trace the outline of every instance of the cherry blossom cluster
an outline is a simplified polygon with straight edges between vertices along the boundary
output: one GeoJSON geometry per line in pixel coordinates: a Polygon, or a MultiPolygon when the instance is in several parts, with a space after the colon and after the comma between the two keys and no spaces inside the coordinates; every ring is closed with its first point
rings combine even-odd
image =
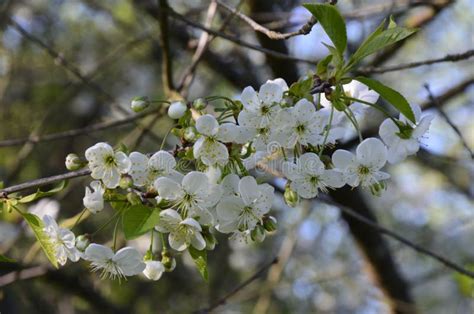
{"type": "MultiPolygon", "coordinates": [[[[198,100],[189,104],[180,101],[172,103],[168,109],[168,115],[177,121],[172,133],[179,137],[181,143],[172,151],[160,150],[151,154],[117,150],[106,143],[98,143],[87,149],[84,162],[78,156],[69,156],[65,165],[72,170],[87,164],[94,180],[85,188],[84,207],[93,214],[99,214],[107,203],[118,197],[131,207],[125,210],[134,211],[133,205],[144,206],[158,214],[149,230],[152,235],[150,250],[143,254],[131,246],[116,250],[105,245],[90,243],[90,237],[82,235],[76,238],[70,230],[60,227],[51,217],[45,216],[45,230],[55,244],[57,261],[63,266],[68,259],[74,262],[81,258],[90,262],[91,268],[107,277],[120,278],[141,274],[152,280],[158,280],[163,272],[173,270],[175,266],[174,255],[187,250],[194,255],[214,249],[216,243],[215,232],[228,234],[231,239],[248,242],[262,242],[268,232],[276,230],[276,219],[269,215],[274,197],[274,186],[260,182],[259,173],[263,171],[286,179],[284,198],[288,205],[295,206],[300,198],[309,199],[317,197],[319,193],[345,186],[368,188],[374,194],[381,194],[390,175],[382,170],[386,163],[397,163],[418,151],[420,138],[427,132],[432,116],[421,117],[420,107],[411,106],[416,119],[415,123],[401,115],[398,119],[389,116],[379,127],[380,139],[375,137],[361,139],[354,152],[334,148],[336,144],[355,131],[360,134],[359,123],[371,108],[368,104],[375,104],[379,95],[365,85],[354,80],[343,86],[345,96],[342,109],[331,96],[331,88],[315,94],[307,93],[303,96],[292,91],[283,79],[275,79],[262,85],[258,92],[249,86],[243,90],[238,100],[219,97],[198,100]],[[157,258],[153,248],[153,235],[162,237],[161,258],[157,258]],[[223,106],[210,106],[215,101],[223,102],[223,106]]],[[[133,110],[143,110],[150,104],[145,97],[132,101],[133,110]]]]}

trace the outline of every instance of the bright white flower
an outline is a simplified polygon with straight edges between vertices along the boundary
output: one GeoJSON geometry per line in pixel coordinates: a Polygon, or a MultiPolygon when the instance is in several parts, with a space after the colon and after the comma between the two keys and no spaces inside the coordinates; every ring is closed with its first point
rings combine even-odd
{"type": "Polygon", "coordinates": [[[89,163],[89,167],[92,171],[91,176],[97,180],[101,179],[107,188],[116,188],[118,185],[120,180],[121,174],[126,173],[130,170],[131,162],[124,152],[114,152],[112,147],[106,143],[100,142],[91,147],[86,150],[85,155],[89,163]]]}
{"type": "Polygon", "coordinates": [[[185,113],[187,109],[187,107],[185,103],[181,101],[176,101],[178,102],[173,102],[168,109],[168,116],[173,119],[178,119],[182,117],[185,113]]]}
{"type": "MultiPolygon", "coordinates": [[[[366,85],[356,80],[352,80],[349,84],[342,85],[346,96],[349,97],[359,99],[371,103],[376,103],[380,95],[374,91],[369,89],[366,85]]],[[[368,105],[358,102],[350,102],[350,108],[355,115],[358,116],[362,115],[368,107],[368,105]]],[[[331,107],[331,101],[327,100],[324,94],[320,94],[320,102],[321,106],[329,108],[331,107]]],[[[341,119],[344,114],[341,112],[334,112],[338,116],[337,119],[341,119]]]]}
{"type": "Polygon", "coordinates": [[[146,266],[142,259],[141,254],[135,249],[131,247],[124,247],[115,253],[108,247],[94,243],[89,245],[85,251],[84,259],[91,262],[92,271],[101,271],[101,278],[110,278],[114,279],[118,278],[119,280],[127,276],[133,276],[142,273],[146,266]]]}
{"type": "Polygon", "coordinates": [[[344,174],[341,171],[332,169],[327,170],[317,154],[311,153],[305,153],[297,160],[296,164],[291,162],[285,162],[283,165],[283,172],[287,178],[291,181],[290,187],[302,197],[308,199],[316,197],[319,191],[327,192],[329,188],[339,188],[345,185],[344,174]]]}
{"type": "Polygon", "coordinates": [[[105,192],[105,190],[102,185],[100,181],[94,181],[90,183],[90,188],[86,185],[85,191],[85,195],[83,199],[83,203],[84,207],[91,211],[93,214],[100,212],[104,207],[104,200],[103,196],[105,192]]]}
{"type": "MultiPolygon", "coordinates": [[[[217,206],[217,216],[220,224],[216,227],[220,232],[227,233],[238,231],[253,230],[257,224],[262,218],[271,208],[274,195],[274,188],[267,184],[262,184],[258,185],[254,177],[248,176],[241,178],[238,185],[238,195],[230,195],[223,198],[217,206]]],[[[236,184],[234,182],[229,184],[236,184]]]]}
{"type": "Polygon", "coordinates": [[[400,121],[403,131],[401,131],[397,125],[390,119],[388,118],[380,125],[379,134],[381,138],[388,147],[388,162],[393,164],[404,160],[407,156],[415,154],[420,148],[419,139],[425,134],[429,128],[430,124],[434,117],[433,115],[428,115],[421,118],[421,108],[417,105],[412,105],[412,111],[414,112],[416,124],[414,124],[402,115],[400,115],[400,121]]]}
{"type": "Polygon", "coordinates": [[[281,78],[277,78],[272,80],[267,80],[266,83],[270,83],[279,85],[283,92],[290,90],[285,80],[281,78]]]}
{"type": "Polygon", "coordinates": [[[159,221],[155,228],[160,232],[169,234],[168,240],[171,247],[172,248],[178,251],[182,251],[186,249],[191,245],[198,250],[202,250],[206,247],[206,243],[201,233],[202,229],[201,225],[193,218],[188,218],[182,219],[181,215],[176,211],[172,209],[166,209],[161,212],[159,221]]]}
{"type": "Polygon", "coordinates": [[[345,150],[337,150],[332,157],[332,161],[336,168],[343,171],[347,184],[353,187],[360,185],[367,187],[377,183],[382,180],[388,179],[390,175],[379,170],[385,165],[387,158],[387,150],[384,144],[379,139],[373,138],[368,138],[358,145],[355,155],[345,150]]]}
{"type": "Polygon", "coordinates": [[[227,148],[223,143],[228,143],[233,141],[237,136],[237,126],[232,123],[226,123],[219,125],[215,117],[211,115],[207,114],[198,118],[196,122],[196,129],[202,135],[195,143],[193,147],[193,153],[195,158],[200,158],[204,164],[211,166],[212,165],[219,165],[224,166],[228,161],[229,156],[227,148]]]}
{"type": "Polygon", "coordinates": [[[68,229],[59,227],[56,221],[49,215],[45,215],[43,218],[44,224],[44,230],[54,248],[56,258],[59,264],[62,265],[66,264],[68,258],[69,259],[74,262],[78,261],[80,257],[80,253],[75,246],[75,234],[68,229]]]}
{"type": "Polygon", "coordinates": [[[146,266],[143,272],[143,273],[148,279],[156,281],[160,279],[165,269],[164,265],[160,261],[148,260],[149,261],[145,261],[146,266]]]}
{"type": "Polygon", "coordinates": [[[129,157],[131,162],[131,167],[128,173],[133,178],[134,185],[139,186],[144,186],[153,183],[156,178],[164,176],[171,177],[180,176],[174,169],[176,166],[176,160],[171,153],[164,151],[159,151],[149,158],[145,155],[139,152],[132,152],[129,157]]]}
{"type": "MultiPolygon", "coordinates": [[[[324,109],[316,111],[314,104],[305,99],[301,99],[296,103],[294,107],[280,111],[277,116],[275,125],[278,129],[278,136],[279,142],[283,144],[286,148],[292,148],[297,144],[306,145],[319,145],[323,143],[325,135],[324,131],[329,122],[329,113],[328,109],[324,109]]],[[[327,143],[331,143],[343,135],[338,129],[332,129],[326,141],[327,143]]]]}
{"type": "Polygon", "coordinates": [[[53,199],[48,198],[44,198],[42,199],[41,199],[35,204],[29,207],[28,210],[31,213],[41,218],[45,216],[46,215],[48,215],[54,219],[56,219],[60,208],[60,206],[59,202],[53,199]]]}
{"type": "Polygon", "coordinates": [[[275,115],[280,109],[279,103],[281,102],[283,95],[283,89],[278,83],[265,83],[260,88],[258,93],[250,86],[244,89],[241,95],[241,99],[244,109],[239,113],[238,121],[240,126],[256,129],[262,129],[270,127],[272,121],[275,115]]]}
{"type": "Polygon", "coordinates": [[[214,221],[209,209],[216,205],[221,196],[221,189],[219,185],[210,184],[208,177],[203,172],[192,171],[185,175],[180,183],[172,179],[165,177],[158,178],[153,185],[158,192],[160,197],[171,202],[176,209],[185,217],[192,217],[204,224],[209,224],[214,221]]]}

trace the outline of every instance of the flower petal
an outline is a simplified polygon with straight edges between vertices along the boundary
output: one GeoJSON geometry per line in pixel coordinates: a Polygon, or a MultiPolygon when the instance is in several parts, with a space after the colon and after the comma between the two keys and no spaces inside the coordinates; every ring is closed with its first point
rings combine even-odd
{"type": "Polygon", "coordinates": [[[256,92],[251,86],[247,86],[242,92],[241,96],[241,100],[245,109],[252,110],[256,110],[258,109],[260,105],[260,101],[256,92]]]}
{"type": "Polygon", "coordinates": [[[219,125],[215,117],[209,114],[208,114],[201,116],[197,119],[196,124],[196,128],[198,132],[204,135],[208,136],[212,136],[217,134],[219,127],[219,125]]]}
{"type": "Polygon", "coordinates": [[[253,202],[258,198],[259,194],[258,186],[256,181],[254,177],[250,176],[246,176],[241,179],[239,183],[239,191],[244,203],[247,205],[251,204],[253,202]]]}
{"type": "Polygon", "coordinates": [[[387,160],[387,150],[385,146],[379,139],[375,138],[367,138],[359,144],[356,150],[356,155],[357,160],[360,164],[378,169],[382,168],[385,164],[387,160]]]}
{"type": "Polygon", "coordinates": [[[176,200],[181,198],[185,195],[183,189],[180,184],[173,180],[167,177],[161,177],[154,181],[154,186],[160,196],[167,200],[176,200]]]}
{"type": "Polygon", "coordinates": [[[352,164],[353,164],[355,157],[351,152],[345,150],[339,149],[334,152],[332,156],[332,161],[335,167],[339,169],[343,170],[347,168],[352,164]]]}
{"type": "Polygon", "coordinates": [[[108,247],[99,244],[93,243],[86,248],[84,258],[86,260],[94,262],[103,262],[113,258],[114,254],[112,250],[108,247]]]}
{"type": "Polygon", "coordinates": [[[273,104],[274,103],[279,103],[282,99],[283,91],[281,87],[277,84],[273,83],[265,83],[260,87],[259,91],[258,96],[263,103],[269,105],[273,104]]]}

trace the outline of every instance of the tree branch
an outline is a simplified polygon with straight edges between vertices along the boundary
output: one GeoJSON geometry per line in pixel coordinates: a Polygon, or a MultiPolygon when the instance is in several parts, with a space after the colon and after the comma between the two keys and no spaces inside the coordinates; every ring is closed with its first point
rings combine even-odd
{"type": "Polygon", "coordinates": [[[474,159],[474,154],[473,152],[467,143],[461,132],[458,127],[454,124],[446,113],[443,109],[441,105],[438,101],[433,95],[430,89],[428,84],[423,85],[427,91],[430,100],[434,105],[436,109],[446,121],[455,132],[458,136],[462,144],[469,153],[471,157],[471,159],[474,159]]]}
{"type": "Polygon", "coordinates": [[[158,18],[160,29],[160,42],[162,50],[162,77],[163,85],[166,95],[170,96],[171,91],[174,91],[173,74],[172,61],[170,53],[169,39],[168,18],[169,6],[167,0],[159,0],[159,18],[158,18]]]}
{"type": "Polygon", "coordinates": [[[298,30],[293,32],[287,33],[282,33],[270,30],[267,28],[256,22],[249,17],[237,10],[220,1],[217,1],[217,4],[221,7],[235,15],[250,26],[254,31],[264,34],[269,38],[273,40],[285,40],[289,38],[301,35],[306,35],[310,33],[312,28],[318,21],[312,16],[309,21],[305,24],[298,30]]]}
{"type": "Polygon", "coordinates": [[[267,269],[268,269],[274,264],[278,263],[278,258],[275,257],[272,261],[266,264],[259,269],[256,273],[246,280],[238,285],[233,290],[207,308],[198,310],[193,313],[198,314],[202,314],[211,312],[220,306],[226,304],[227,300],[243,289],[251,283],[263,275],[267,269]]]}
{"type": "Polygon", "coordinates": [[[20,145],[27,143],[35,143],[46,142],[63,139],[74,137],[112,128],[118,127],[124,125],[134,122],[134,121],[159,112],[163,110],[160,108],[140,113],[139,114],[122,119],[115,120],[102,122],[95,124],[87,126],[83,128],[74,129],[56,133],[48,134],[41,136],[33,136],[22,138],[4,140],[0,141],[0,147],[8,147],[20,145]]]}
{"type": "Polygon", "coordinates": [[[449,54],[442,58],[430,59],[422,61],[414,62],[403,64],[391,66],[383,67],[369,67],[361,68],[355,72],[366,75],[371,74],[383,73],[402,70],[412,68],[438,63],[447,62],[455,62],[459,61],[466,60],[474,56],[474,50],[469,50],[465,52],[457,54],[449,54]]]}
{"type": "Polygon", "coordinates": [[[234,36],[223,33],[206,27],[199,23],[195,22],[176,12],[172,8],[168,8],[171,17],[175,18],[192,27],[200,29],[209,33],[215,36],[225,39],[243,47],[245,47],[265,54],[276,58],[293,62],[301,62],[316,65],[317,61],[293,57],[285,54],[258,46],[244,41],[234,36]]]}

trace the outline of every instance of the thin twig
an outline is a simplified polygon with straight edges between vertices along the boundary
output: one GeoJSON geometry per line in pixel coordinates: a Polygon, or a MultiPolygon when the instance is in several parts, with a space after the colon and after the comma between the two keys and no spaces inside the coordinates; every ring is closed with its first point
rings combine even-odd
{"type": "Polygon", "coordinates": [[[321,198],[322,201],[326,203],[337,207],[341,210],[347,214],[360,221],[377,231],[390,237],[404,244],[420,253],[433,258],[440,262],[449,268],[454,270],[471,278],[474,278],[474,272],[468,270],[448,259],[428,249],[405,238],[398,234],[363,216],[359,214],[352,209],[329,199],[321,198]]]}
{"type": "Polygon", "coordinates": [[[471,58],[474,54],[474,50],[469,50],[465,52],[457,54],[449,54],[442,58],[430,59],[422,61],[414,62],[403,64],[391,66],[383,67],[368,67],[357,70],[358,73],[363,74],[368,74],[383,73],[402,70],[412,68],[438,63],[447,62],[455,62],[465,60],[471,58]]]}
{"type": "Polygon", "coordinates": [[[265,34],[269,38],[275,40],[284,40],[293,37],[301,35],[306,35],[310,33],[312,28],[318,21],[313,17],[297,31],[286,33],[282,33],[271,30],[254,21],[254,20],[237,10],[220,1],[216,1],[218,5],[228,11],[234,14],[246,23],[254,30],[261,33],[265,34]]]}
{"type": "Polygon", "coordinates": [[[434,107],[446,121],[455,132],[458,136],[461,142],[467,151],[470,153],[471,159],[474,159],[474,154],[471,148],[470,148],[458,127],[453,123],[442,107],[437,98],[434,97],[432,93],[428,84],[424,84],[425,89],[427,90],[428,96],[430,100],[434,105],[434,107]]]}
{"type": "Polygon", "coordinates": [[[42,178],[29,181],[0,190],[0,197],[5,196],[12,193],[17,192],[31,188],[34,188],[50,184],[69,179],[88,175],[92,172],[88,169],[81,169],[83,170],[74,171],[61,174],[53,176],[47,177],[42,178]]]}
{"type": "Polygon", "coordinates": [[[112,128],[117,127],[128,124],[134,121],[159,112],[161,111],[161,108],[140,113],[136,115],[121,119],[109,121],[102,122],[95,124],[87,126],[83,128],[74,129],[56,133],[48,134],[41,136],[32,136],[23,138],[11,139],[0,141],[0,147],[8,147],[20,145],[26,143],[35,143],[46,142],[63,139],[74,137],[112,128]]]}
{"type": "Polygon", "coordinates": [[[160,41],[162,53],[162,79],[165,92],[169,97],[170,92],[174,90],[173,75],[172,61],[170,52],[169,39],[168,17],[169,7],[167,0],[160,0],[159,3],[160,10],[159,13],[160,41]]]}
{"type": "MultiPolygon", "coordinates": [[[[200,37],[198,43],[197,47],[194,54],[193,53],[191,64],[185,70],[180,83],[178,86],[177,90],[183,94],[188,88],[192,82],[197,65],[202,57],[207,48],[214,36],[209,39],[209,33],[203,32],[200,37]]],[[[211,27],[213,20],[217,10],[217,4],[215,0],[212,0],[208,8],[205,22],[204,26],[211,27]]],[[[221,27],[220,31],[223,31],[227,24],[228,23],[224,22],[223,27],[221,27]]],[[[229,19],[226,20],[229,21],[229,19]]]]}
{"type": "MultiPolygon", "coordinates": [[[[89,78],[81,73],[81,71],[70,62],[65,59],[63,55],[48,45],[40,39],[31,34],[13,19],[9,18],[10,24],[25,38],[34,43],[46,51],[55,61],[58,65],[64,68],[72,74],[77,78],[84,84],[90,87],[106,98],[116,110],[125,116],[129,116],[129,112],[121,106],[118,103],[114,97],[103,89],[102,87],[88,79],[89,78]]],[[[159,137],[150,131],[149,134],[155,141],[159,141],[159,137]]],[[[136,126],[140,127],[140,123],[135,123],[136,126]]]]}
{"type": "Polygon", "coordinates": [[[271,56],[275,58],[296,62],[308,63],[309,64],[316,65],[317,61],[293,57],[286,54],[282,53],[269,49],[264,48],[241,40],[237,37],[220,32],[206,27],[199,23],[195,22],[176,12],[172,9],[168,8],[170,15],[175,18],[192,27],[200,29],[209,33],[213,35],[227,40],[239,45],[265,54],[271,56]]]}
{"type": "Polygon", "coordinates": [[[220,306],[226,304],[227,300],[254,281],[264,274],[265,271],[278,262],[278,258],[276,256],[272,261],[262,266],[256,273],[246,280],[237,286],[230,292],[207,308],[198,310],[193,313],[200,314],[209,313],[211,312],[220,306]]]}

